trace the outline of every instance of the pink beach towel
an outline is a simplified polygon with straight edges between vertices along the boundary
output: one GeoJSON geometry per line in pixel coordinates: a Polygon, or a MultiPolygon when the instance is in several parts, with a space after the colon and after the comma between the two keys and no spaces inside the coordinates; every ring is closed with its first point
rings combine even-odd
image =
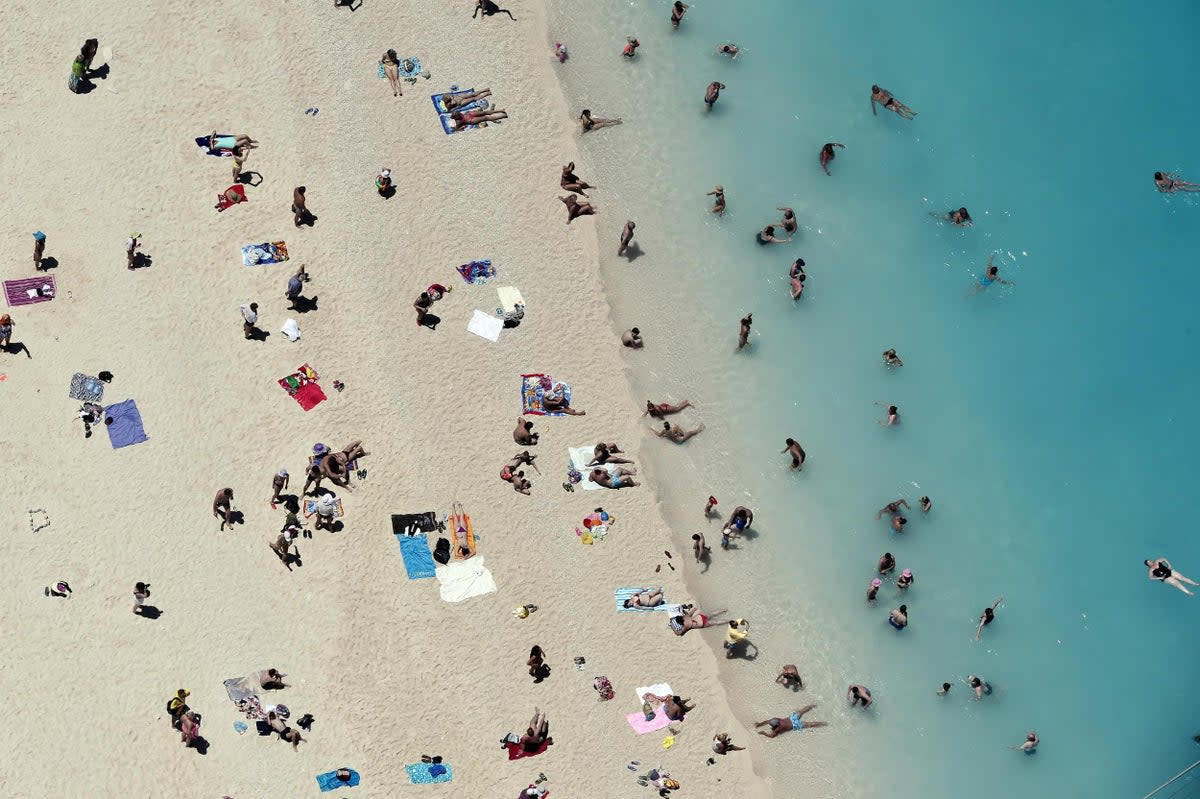
{"type": "Polygon", "coordinates": [[[627,721],[636,733],[640,735],[663,729],[673,722],[667,716],[664,709],[660,706],[657,710],[654,718],[650,720],[646,719],[643,711],[637,711],[626,715],[627,721]]]}
{"type": "Polygon", "coordinates": [[[53,275],[40,276],[3,282],[6,298],[9,306],[21,306],[53,300],[57,291],[55,279],[53,275]],[[29,296],[32,290],[34,296],[29,296]]]}

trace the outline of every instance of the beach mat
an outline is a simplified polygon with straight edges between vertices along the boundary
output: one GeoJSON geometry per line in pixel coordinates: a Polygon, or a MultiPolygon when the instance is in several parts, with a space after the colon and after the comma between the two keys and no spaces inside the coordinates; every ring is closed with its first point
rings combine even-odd
{"type": "Polygon", "coordinates": [[[437,566],[432,557],[427,538],[424,534],[413,536],[396,534],[408,578],[413,579],[420,579],[436,577],[437,572],[437,566]]]}
{"type": "Polygon", "coordinates": [[[664,707],[659,706],[652,720],[647,720],[642,711],[636,711],[626,715],[626,720],[638,735],[642,735],[662,729],[671,724],[672,720],[667,717],[664,707]]]}
{"type": "Polygon", "coordinates": [[[284,262],[289,260],[288,248],[285,241],[275,241],[250,244],[245,245],[241,248],[243,264],[247,266],[266,265],[284,262]]]}
{"type": "Polygon", "coordinates": [[[448,763],[437,764],[417,763],[404,766],[404,770],[408,773],[411,784],[437,784],[450,782],[453,777],[453,769],[448,763]],[[445,770],[436,775],[429,773],[436,765],[445,770]]]}
{"type": "MultiPolygon", "coordinates": [[[[582,475],[580,482],[576,484],[584,490],[602,490],[603,487],[591,479],[590,473],[593,468],[586,465],[595,458],[594,447],[584,446],[568,448],[570,467],[582,475]]],[[[616,466],[611,465],[602,465],[610,475],[615,473],[616,466]]]]}
{"type": "Polygon", "coordinates": [[[72,379],[68,395],[72,398],[87,402],[98,402],[102,399],[104,391],[104,383],[97,378],[88,376],[82,373],[75,373],[72,379]]]}
{"type": "Polygon", "coordinates": [[[439,528],[434,511],[414,514],[391,514],[392,533],[398,535],[421,533],[431,533],[439,528]]]}
{"type": "Polygon", "coordinates": [[[326,792],[333,791],[344,788],[358,786],[361,780],[359,773],[352,769],[348,769],[350,773],[350,779],[344,782],[338,779],[336,775],[336,770],[315,776],[321,791],[326,792]]]}
{"type": "Polygon", "coordinates": [[[521,393],[523,414],[549,416],[566,416],[562,411],[545,411],[543,407],[542,398],[548,387],[552,389],[556,386],[561,386],[567,403],[570,404],[571,398],[571,387],[560,381],[554,381],[550,376],[540,373],[522,374],[522,384],[521,393]]]}
{"type": "MultiPolygon", "coordinates": [[[[450,113],[447,109],[443,98],[447,96],[458,96],[472,93],[476,89],[470,89],[439,93],[430,96],[434,105],[444,132],[449,135],[466,130],[478,128],[478,125],[470,125],[463,128],[455,128],[451,126],[450,113]]],[[[484,107],[484,101],[475,101],[455,110],[463,112],[484,107]]]]}
{"type": "MultiPolygon", "coordinates": [[[[232,151],[226,150],[214,150],[209,147],[209,137],[208,135],[195,138],[196,145],[205,150],[207,155],[222,157],[232,157],[232,151]]],[[[232,136],[235,134],[218,134],[218,136],[232,136]]]]}
{"type": "Polygon", "coordinates": [[[485,283],[492,277],[496,275],[496,269],[492,266],[491,260],[484,260],[472,261],[466,264],[459,265],[456,270],[466,283],[481,285],[485,283]]]}
{"type": "Polygon", "coordinates": [[[458,603],[470,598],[496,592],[497,586],[490,572],[485,566],[483,556],[478,556],[462,561],[453,561],[446,565],[436,567],[435,573],[440,585],[439,592],[442,600],[451,603],[458,603]]]}
{"type": "Polygon", "coordinates": [[[13,307],[51,301],[57,293],[56,281],[53,275],[46,275],[2,282],[8,305],[13,307]]]}
{"type": "Polygon", "coordinates": [[[641,588],[631,587],[619,588],[614,590],[614,598],[617,612],[627,612],[640,613],[660,611],[665,611],[667,607],[666,603],[651,608],[637,607],[624,607],[623,602],[641,591],[641,588]]]}
{"type": "Polygon", "coordinates": [[[537,750],[531,752],[525,751],[521,744],[509,742],[505,744],[509,760],[515,760],[539,755],[545,752],[549,746],[548,742],[544,741],[537,750]]]}
{"type": "Polygon", "coordinates": [[[251,681],[248,677],[239,677],[225,680],[223,684],[231,701],[236,703],[256,696],[257,692],[251,681]]]}
{"type": "Polygon", "coordinates": [[[307,412],[327,398],[317,382],[320,376],[306,363],[300,366],[297,371],[277,381],[280,386],[307,412]]]}
{"type": "Polygon", "coordinates": [[[497,342],[503,327],[503,320],[476,308],[467,327],[468,331],[493,343],[497,342]]]}
{"type": "Polygon", "coordinates": [[[144,442],[148,440],[139,411],[134,400],[130,399],[104,408],[105,424],[113,449],[117,449],[144,442]],[[107,423],[109,418],[113,419],[112,424],[107,423]]]}
{"type": "MultiPolygon", "coordinates": [[[[403,79],[407,79],[412,80],[419,76],[422,71],[422,67],[419,58],[415,57],[400,57],[397,67],[397,73],[403,79]],[[405,61],[412,63],[410,69],[405,68],[405,61]]],[[[383,61],[377,63],[377,77],[381,79],[386,77],[383,61]]]]}
{"type": "Polygon", "coordinates": [[[525,307],[525,300],[517,288],[511,286],[497,287],[497,293],[500,303],[499,313],[514,313],[518,305],[525,307]]]}

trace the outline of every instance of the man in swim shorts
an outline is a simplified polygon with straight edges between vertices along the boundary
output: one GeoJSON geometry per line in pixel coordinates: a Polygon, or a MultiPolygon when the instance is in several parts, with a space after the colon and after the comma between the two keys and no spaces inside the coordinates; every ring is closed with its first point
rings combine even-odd
{"type": "Polygon", "coordinates": [[[767,726],[768,730],[758,730],[759,734],[772,739],[783,733],[794,730],[799,731],[806,727],[813,728],[828,726],[826,721],[804,721],[802,717],[816,706],[814,703],[794,711],[786,718],[775,717],[770,719],[754,723],[756,728],[767,726]]]}

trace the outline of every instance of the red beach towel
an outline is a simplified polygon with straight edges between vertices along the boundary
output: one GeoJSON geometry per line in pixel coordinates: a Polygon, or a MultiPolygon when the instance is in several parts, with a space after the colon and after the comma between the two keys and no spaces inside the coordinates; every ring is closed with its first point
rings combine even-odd
{"type": "Polygon", "coordinates": [[[515,760],[527,757],[531,757],[539,755],[546,751],[549,745],[549,741],[543,741],[539,748],[531,752],[525,751],[521,744],[517,743],[507,743],[506,746],[509,760],[515,760]]]}
{"type": "Polygon", "coordinates": [[[318,404],[327,398],[320,386],[316,383],[309,381],[302,386],[292,395],[306,413],[318,404]]]}

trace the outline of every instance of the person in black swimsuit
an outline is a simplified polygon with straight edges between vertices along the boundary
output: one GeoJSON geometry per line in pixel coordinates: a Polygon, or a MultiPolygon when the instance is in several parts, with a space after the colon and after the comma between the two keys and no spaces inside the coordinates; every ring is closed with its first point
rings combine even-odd
{"type": "Polygon", "coordinates": [[[907,106],[900,102],[887,90],[882,88],[877,85],[872,85],[871,104],[873,115],[878,115],[875,106],[878,103],[887,109],[892,111],[903,118],[909,120],[913,119],[917,113],[907,106]]]}
{"type": "Polygon", "coordinates": [[[477,0],[476,6],[472,16],[473,20],[482,12],[484,17],[489,17],[498,13],[504,13],[508,15],[510,19],[515,21],[515,19],[509,10],[501,8],[492,0],[477,0]]]}

